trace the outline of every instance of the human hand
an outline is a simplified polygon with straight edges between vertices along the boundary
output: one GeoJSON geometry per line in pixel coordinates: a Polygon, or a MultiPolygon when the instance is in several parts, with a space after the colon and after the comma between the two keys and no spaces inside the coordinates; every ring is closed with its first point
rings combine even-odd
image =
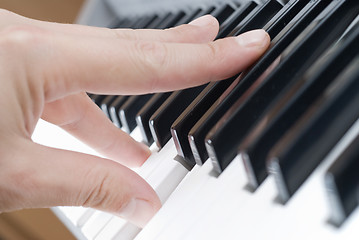
{"type": "Polygon", "coordinates": [[[113,213],[125,218],[140,226],[144,226],[160,207],[161,203],[153,189],[140,177],[126,167],[141,165],[150,155],[148,148],[134,140],[113,125],[85,93],[129,95],[174,90],[203,84],[210,81],[225,79],[243,70],[256,60],[269,46],[269,37],[264,31],[260,30],[213,42],[218,30],[218,23],[213,17],[205,16],[189,24],[166,30],[114,30],[75,25],[49,23],[33,20],[2,10],[0,14],[0,157],[0,212],[26,208],[60,206],[82,206],[91,207],[113,213]],[[46,147],[32,142],[31,136],[39,118],[54,123],[83,141],[108,159],[84,154],[46,147]]]}

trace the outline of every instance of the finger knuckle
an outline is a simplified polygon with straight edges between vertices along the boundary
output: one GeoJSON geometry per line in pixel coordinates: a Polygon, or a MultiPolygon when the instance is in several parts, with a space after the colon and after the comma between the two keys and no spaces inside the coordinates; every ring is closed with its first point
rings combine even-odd
{"type": "Polygon", "coordinates": [[[25,53],[29,53],[29,50],[33,50],[39,47],[44,46],[44,42],[48,34],[46,31],[36,27],[25,25],[10,25],[3,30],[1,34],[0,41],[0,49],[3,50],[7,49],[13,52],[20,51],[24,54],[25,53]]]}

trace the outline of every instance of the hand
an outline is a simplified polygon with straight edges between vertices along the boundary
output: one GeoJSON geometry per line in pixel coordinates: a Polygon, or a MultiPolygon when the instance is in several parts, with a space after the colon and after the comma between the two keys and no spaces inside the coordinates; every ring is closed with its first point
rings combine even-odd
{"type": "Polygon", "coordinates": [[[267,48],[270,41],[268,35],[262,30],[253,31],[242,35],[212,42],[218,31],[218,23],[213,17],[205,16],[189,24],[166,30],[140,30],[118,29],[114,30],[84,26],[49,23],[28,19],[2,9],[0,13],[0,86],[0,211],[11,211],[16,209],[65,205],[92,207],[119,215],[140,226],[144,226],[160,207],[161,203],[153,189],[141,178],[125,166],[139,166],[151,155],[147,147],[135,141],[112,124],[85,93],[129,95],[172,90],[189,87],[227,78],[243,70],[256,60],[267,48]],[[91,146],[108,159],[79,153],[50,148],[35,143],[30,139],[39,117],[59,126],[91,146]]]}

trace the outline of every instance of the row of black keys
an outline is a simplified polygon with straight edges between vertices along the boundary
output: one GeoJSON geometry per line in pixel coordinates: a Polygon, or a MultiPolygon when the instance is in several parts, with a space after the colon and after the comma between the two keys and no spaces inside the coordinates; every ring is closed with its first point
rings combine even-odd
{"type": "MultiPolygon", "coordinates": [[[[172,136],[181,159],[187,169],[205,162],[209,156],[217,172],[222,172],[237,154],[241,154],[246,167],[250,186],[255,190],[265,179],[269,172],[273,174],[278,184],[279,196],[285,204],[297,190],[359,117],[359,24],[355,22],[359,12],[359,2],[355,0],[293,0],[284,5],[275,0],[271,0],[261,5],[252,2],[239,6],[224,5],[219,7],[211,6],[206,9],[197,9],[189,13],[183,11],[156,16],[146,16],[133,20],[123,19],[117,27],[148,28],[167,28],[188,22],[204,14],[212,14],[220,21],[219,38],[238,35],[251,29],[264,28],[272,38],[271,47],[258,62],[246,71],[229,79],[175,92],[152,94],[137,96],[114,96],[92,95],[94,102],[100,106],[116,125],[130,132],[137,126],[141,129],[145,143],[151,145],[154,140],[161,149],[172,136]]],[[[331,197],[335,197],[333,221],[339,226],[358,204],[357,191],[359,177],[354,174],[355,169],[353,164],[358,164],[358,138],[353,144],[336,162],[327,173],[328,187],[331,191],[331,197]]]]}

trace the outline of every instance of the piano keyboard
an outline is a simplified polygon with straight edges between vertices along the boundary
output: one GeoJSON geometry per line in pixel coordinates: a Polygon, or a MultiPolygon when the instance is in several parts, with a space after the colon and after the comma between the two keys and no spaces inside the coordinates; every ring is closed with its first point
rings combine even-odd
{"type": "MultiPolygon", "coordinates": [[[[150,183],[161,199],[163,207],[142,230],[128,222],[110,214],[92,209],[77,207],[57,207],[52,209],[78,239],[134,239],[138,240],[165,239],[357,239],[359,231],[359,213],[357,209],[359,198],[359,177],[358,173],[359,154],[359,0],[328,0],[252,1],[248,0],[226,1],[175,1],[163,0],[143,1],[89,0],[79,22],[85,24],[110,27],[153,28],[163,29],[186,23],[202,15],[211,14],[217,18],[220,24],[219,38],[234,36],[253,29],[264,28],[270,35],[272,40],[270,48],[254,65],[244,72],[225,80],[179,91],[135,96],[119,96],[89,95],[115,125],[151,147],[153,154],[136,172],[150,183]]],[[[41,138],[41,131],[52,131],[60,137],[47,144],[96,154],[58,129],[40,121],[32,138],[36,141],[49,141],[41,138]]]]}

